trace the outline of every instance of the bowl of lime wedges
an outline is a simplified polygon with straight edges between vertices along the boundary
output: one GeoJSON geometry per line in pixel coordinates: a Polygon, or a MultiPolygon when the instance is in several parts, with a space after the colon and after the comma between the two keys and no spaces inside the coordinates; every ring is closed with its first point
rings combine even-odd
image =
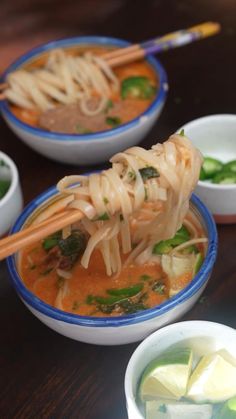
{"type": "Polygon", "coordinates": [[[127,409],[129,419],[227,419],[236,418],[236,330],[221,324],[204,321],[189,321],[178,323],[164,327],[151,335],[140,344],[133,354],[127,367],[125,378],[125,389],[127,409]]]}

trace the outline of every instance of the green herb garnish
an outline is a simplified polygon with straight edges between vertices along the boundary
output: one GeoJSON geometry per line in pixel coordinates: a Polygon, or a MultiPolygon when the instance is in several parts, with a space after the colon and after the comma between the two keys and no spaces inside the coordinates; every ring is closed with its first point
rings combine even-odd
{"type": "Polygon", "coordinates": [[[113,116],[110,116],[106,117],[106,123],[111,126],[114,127],[115,127],[121,124],[121,119],[118,117],[115,116],[111,117],[113,116]]]}
{"type": "Polygon", "coordinates": [[[104,204],[108,204],[109,202],[108,198],[106,197],[104,197],[103,200],[104,204]]]}
{"type": "Polygon", "coordinates": [[[141,175],[143,180],[145,181],[149,179],[159,177],[160,175],[156,169],[154,167],[150,166],[151,167],[145,167],[141,169],[139,169],[139,171],[141,175]]]}
{"type": "Polygon", "coordinates": [[[79,256],[80,253],[84,250],[86,246],[86,242],[84,234],[79,230],[73,230],[70,236],[69,236],[65,239],[61,239],[58,241],[58,245],[60,249],[63,256],[75,256],[73,255],[79,256]]]}
{"type": "Polygon", "coordinates": [[[155,282],[152,286],[152,290],[161,295],[163,295],[165,292],[165,286],[162,282],[159,281],[155,282]]]}
{"type": "Polygon", "coordinates": [[[113,108],[114,104],[113,106],[113,103],[111,99],[108,99],[104,110],[104,113],[106,113],[110,110],[109,109],[113,108]]]}
{"type": "Polygon", "coordinates": [[[181,136],[185,136],[185,132],[184,129],[181,129],[180,133],[178,134],[181,136]]]}
{"type": "Polygon", "coordinates": [[[90,130],[90,129],[83,127],[79,124],[76,124],[75,129],[77,133],[82,134],[88,134],[94,132],[90,130]]]}
{"type": "Polygon", "coordinates": [[[44,239],[42,245],[44,249],[44,250],[48,251],[50,250],[57,245],[58,245],[59,240],[60,240],[62,235],[61,231],[58,231],[44,239]]]}
{"type": "Polygon", "coordinates": [[[128,177],[132,180],[136,180],[136,176],[135,171],[131,170],[128,172],[128,177]]]}
{"type": "Polygon", "coordinates": [[[0,180],[0,199],[2,199],[4,197],[8,190],[10,186],[11,182],[8,180],[0,180]]]}
{"type": "Polygon", "coordinates": [[[93,219],[93,221],[105,221],[110,219],[108,214],[109,213],[105,212],[104,213],[97,217],[98,218],[93,219]]]}

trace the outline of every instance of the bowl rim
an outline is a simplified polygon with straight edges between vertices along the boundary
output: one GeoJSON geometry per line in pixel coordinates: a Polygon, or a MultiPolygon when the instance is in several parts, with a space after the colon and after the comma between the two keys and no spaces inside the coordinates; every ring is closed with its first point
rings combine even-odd
{"type": "MultiPolygon", "coordinates": [[[[218,239],[216,225],[214,220],[211,214],[207,208],[197,196],[193,194],[191,198],[191,202],[197,209],[204,221],[208,236],[208,247],[205,259],[199,271],[188,285],[180,292],[166,301],[155,307],[136,313],[123,316],[105,317],[100,317],[82,316],[60,310],[44,302],[37,297],[30,291],[26,287],[21,279],[17,269],[15,255],[12,255],[7,258],[7,264],[10,275],[10,279],[12,284],[21,298],[34,309],[51,318],[71,324],[94,327],[117,327],[135,324],[149,320],[160,316],[174,308],[180,304],[185,302],[193,296],[207,281],[216,259],[218,239]]],[[[57,193],[56,186],[52,186],[29,203],[22,212],[11,229],[10,235],[20,230],[23,225],[28,218],[38,207],[57,193]]]]}
{"type": "MultiPolygon", "coordinates": [[[[196,126],[204,126],[204,123],[208,123],[210,121],[219,120],[217,121],[225,120],[225,122],[232,121],[234,120],[236,124],[236,114],[224,113],[226,114],[215,114],[207,115],[191,120],[188,122],[182,125],[177,131],[178,132],[182,130],[183,128],[184,130],[191,129],[195,129],[196,126]]],[[[213,184],[207,181],[203,181],[199,180],[197,185],[203,188],[222,191],[223,190],[232,190],[236,189],[236,184],[213,184]]]]}
{"type": "Polygon", "coordinates": [[[18,170],[15,163],[14,162],[7,154],[1,151],[0,152],[0,160],[3,160],[8,166],[10,170],[11,176],[10,182],[10,186],[6,193],[5,194],[1,200],[0,198],[0,209],[10,200],[14,193],[16,189],[19,182],[19,177],[18,170]]]}
{"type": "MultiPolygon", "coordinates": [[[[137,117],[119,127],[95,133],[81,134],[73,134],[59,133],[47,131],[40,128],[31,126],[25,123],[16,117],[10,109],[9,105],[7,100],[0,101],[0,110],[4,117],[16,127],[34,136],[39,136],[43,139],[61,141],[83,141],[105,139],[113,139],[114,135],[120,134],[139,125],[146,118],[148,118],[154,114],[161,105],[165,102],[168,89],[168,80],[166,72],[160,61],[156,57],[149,55],[146,59],[148,63],[152,66],[159,79],[159,87],[156,95],[154,99],[144,112],[137,117]]],[[[9,66],[1,76],[1,81],[3,82],[8,74],[13,71],[51,49],[58,48],[58,47],[67,48],[82,44],[96,44],[100,46],[126,46],[131,44],[131,42],[125,40],[112,37],[98,36],[80,36],[78,37],[70,37],[48,42],[34,48],[22,55],[11,64],[9,66]]]]}
{"type": "MultiPolygon", "coordinates": [[[[134,369],[140,358],[144,353],[146,348],[151,345],[157,344],[159,340],[165,338],[165,336],[179,330],[182,332],[186,329],[190,329],[195,331],[197,337],[202,329],[206,329],[206,333],[209,329],[215,329],[216,335],[220,335],[220,331],[223,330],[234,335],[236,342],[236,331],[233,327],[220,323],[212,321],[204,320],[191,320],[187,321],[182,321],[167,325],[157,330],[152,333],[141,342],[133,352],[129,359],[126,369],[124,381],[124,385],[126,401],[134,408],[139,415],[140,419],[144,417],[139,410],[133,393],[132,378],[134,369]]],[[[179,335],[180,340],[182,335],[179,335]]],[[[147,366],[149,362],[145,365],[147,366]]]]}

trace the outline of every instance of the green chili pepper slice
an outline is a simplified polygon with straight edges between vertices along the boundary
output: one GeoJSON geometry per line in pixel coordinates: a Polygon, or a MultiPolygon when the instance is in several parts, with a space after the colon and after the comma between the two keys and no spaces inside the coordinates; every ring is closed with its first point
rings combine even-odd
{"type": "Polygon", "coordinates": [[[164,254],[169,253],[172,249],[172,248],[177,246],[189,240],[190,238],[190,234],[186,227],[183,225],[176,233],[176,234],[173,238],[166,240],[161,241],[153,246],[153,254],[164,254]]]}
{"type": "Polygon", "coordinates": [[[209,157],[205,157],[202,166],[204,171],[205,177],[205,179],[209,179],[213,177],[216,173],[220,172],[223,168],[223,163],[220,161],[216,159],[209,157]]]}
{"type": "Polygon", "coordinates": [[[236,182],[236,172],[226,171],[223,170],[215,175],[212,179],[212,183],[219,184],[235,184],[236,182]]]}
{"type": "Polygon", "coordinates": [[[156,88],[152,83],[150,79],[144,76],[132,76],[123,80],[121,86],[121,95],[122,99],[128,99],[126,98],[137,99],[148,99],[152,98],[155,94],[156,92],[156,88]]]}

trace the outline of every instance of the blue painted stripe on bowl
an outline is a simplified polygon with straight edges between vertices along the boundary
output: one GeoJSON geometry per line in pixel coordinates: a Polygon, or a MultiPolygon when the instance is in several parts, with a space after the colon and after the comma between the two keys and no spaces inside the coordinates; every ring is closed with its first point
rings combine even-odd
{"type": "MultiPolygon", "coordinates": [[[[181,304],[185,302],[190,298],[207,282],[213,267],[216,258],[218,241],[217,234],[216,225],[208,209],[197,196],[193,194],[191,200],[192,203],[197,209],[204,220],[209,240],[207,253],[202,266],[198,273],[187,287],[182,291],[167,301],[153,308],[133,314],[116,317],[106,317],[102,318],[98,317],[81,316],[64,312],[53,307],[45,303],[28,290],[24,285],[17,271],[16,262],[14,255],[7,258],[7,263],[10,274],[11,282],[19,295],[24,301],[32,307],[45,315],[60,321],[72,324],[76,324],[81,326],[100,327],[119,327],[138,323],[146,321],[162,315],[181,304]]],[[[30,214],[43,203],[57,192],[55,185],[44,192],[27,205],[13,226],[11,233],[15,233],[21,229],[30,214]]]]}
{"type": "MultiPolygon", "coordinates": [[[[160,85],[156,97],[147,110],[131,121],[127,123],[123,124],[119,127],[97,133],[79,135],[77,134],[66,134],[49,132],[39,128],[33,127],[23,122],[14,115],[11,111],[7,101],[0,101],[0,110],[5,118],[20,129],[32,135],[39,136],[43,139],[62,141],[78,141],[95,140],[103,138],[112,139],[112,137],[136,126],[140,123],[140,119],[144,117],[149,117],[160,107],[164,104],[166,99],[168,82],[166,73],[161,63],[154,56],[149,56],[147,60],[158,75],[160,85]]],[[[51,49],[61,47],[65,48],[68,47],[83,44],[91,44],[115,46],[121,46],[119,47],[130,45],[130,42],[120,39],[105,37],[89,36],[87,37],[82,37],[68,38],[47,43],[35,48],[34,48],[11,64],[3,74],[0,80],[3,82],[8,74],[45,52],[51,49]]]]}

